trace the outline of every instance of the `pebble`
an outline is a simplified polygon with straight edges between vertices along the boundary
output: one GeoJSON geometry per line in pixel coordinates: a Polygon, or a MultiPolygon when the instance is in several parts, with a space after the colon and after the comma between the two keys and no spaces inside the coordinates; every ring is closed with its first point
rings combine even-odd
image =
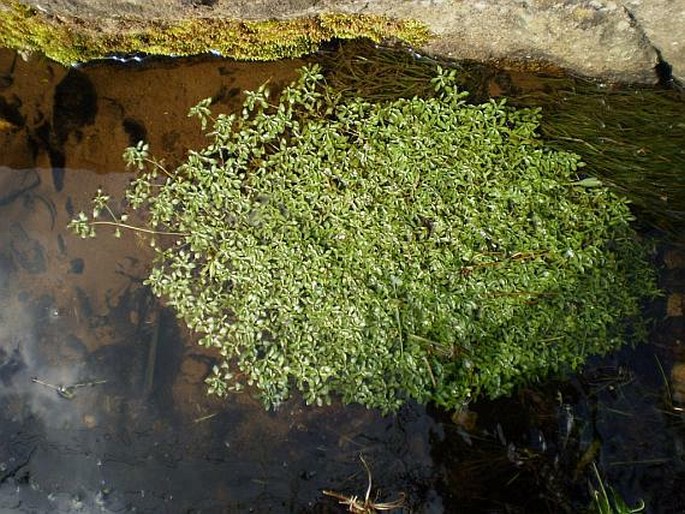
{"type": "Polygon", "coordinates": [[[673,365],[671,372],[671,385],[673,401],[679,404],[685,404],[685,362],[678,362],[673,365]]]}
{"type": "Polygon", "coordinates": [[[675,293],[669,295],[667,299],[667,304],[666,309],[667,317],[679,317],[685,315],[685,295],[681,293],[675,293]]]}
{"type": "Polygon", "coordinates": [[[96,427],[97,426],[97,422],[96,417],[90,414],[85,414],[82,419],[83,425],[87,428],[91,429],[96,427]]]}

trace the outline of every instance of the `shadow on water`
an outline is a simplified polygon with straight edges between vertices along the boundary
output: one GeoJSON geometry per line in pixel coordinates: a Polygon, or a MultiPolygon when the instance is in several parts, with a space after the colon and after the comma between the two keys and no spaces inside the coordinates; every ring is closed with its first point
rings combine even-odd
{"type": "MultiPolygon", "coordinates": [[[[290,80],[301,61],[266,64],[239,64],[212,58],[153,61],[134,65],[103,62],[70,71],[34,56],[27,63],[9,51],[0,51],[0,70],[12,70],[11,79],[0,84],[0,182],[0,413],[0,512],[344,512],[322,489],[363,497],[368,483],[359,455],[370,464],[379,501],[390,501],[403,491],[408,496],[407,512],[579,512],[589,505],[590,464],[597,461],[606,479],[631,505],[643,498],[653,513],[685,511],[685,432],[682,404],[685,399],[684,329],[685,255],[677,248],[664,248],[659,257],[666,297],[653,306],[658,320],[650,344],[593,361],[570,380],[521,389],[509,399],[476,402],[468,412],[451,415],[410,404],[390,418],[356,406],[309,408],[294,398],[276,412],[267,412],[246,393],[222,401],[206,396],[203,382],[215,362],[213,353],[196,345],[193,338],[142,284],[152,251],[132,234],[83,242],[66,232],[66,224],[100,185],[116,196],[131,178],[122,171],[121,149],[145,137],[156,154],[172,163],[203,137],[184,112],[200,98],[211,96],[220,110],[236,107],[241,90],[254,88],[269,78],[276,87],[290,80]]],[[[525,78],[498,71],[482,91],[492,95],[525,78]]]]}

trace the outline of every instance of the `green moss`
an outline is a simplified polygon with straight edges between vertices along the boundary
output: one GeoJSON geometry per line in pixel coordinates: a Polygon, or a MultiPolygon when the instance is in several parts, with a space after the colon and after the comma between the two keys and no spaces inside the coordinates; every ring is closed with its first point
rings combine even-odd
{"type": "Polygon", "coordinates": [[[286,20],[244,21],[220,19],[189,19],[171,23],[152,21],[134,28],[122,28],[118,33],[101,33],[80,19],[50,16],[14,0],[0,0],[0,45],[24,51],[38,51],[63,64],[72,64],[119,54],[141,53],[159,55],[190,55],[216,51],[227,57],[244,60],[271,60],[289,57],[298,57],[316,50],[321,43],[335,38],[348,39],[365,37],[377,42],[388,39],[395,39],[414,45],[420,44],[428,40],[430,33],[424,25],[414,20],[393,20],[386,17],[366,15],[326,14],[317,17],[286,20]]]}

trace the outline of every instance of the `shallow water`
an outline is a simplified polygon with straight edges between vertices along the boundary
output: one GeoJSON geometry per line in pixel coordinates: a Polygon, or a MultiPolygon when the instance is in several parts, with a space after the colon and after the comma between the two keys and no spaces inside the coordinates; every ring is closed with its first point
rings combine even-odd
{"type": "Polygon", "coordinates": [[[389,418],[357,406],[309,408],[294,398],[276,412],[267,412],[246,393],[219,400],[205,396],[203,381],[214,363],[212,352],[202,349],[142,285],[151,252],[135,235],[83,241],[66,232],[65,225],[100,185],[116,196],[131,177],[122,171],[122,148],[144,137],[154,152],[172,164],[189,147],[200,145],[203,135],[185,113],[198,99],[213,95],[221,109],[236,107],[240,92],[270,79],[276,86],[291,79],[300,61],[271,64],[237,64],[213,58],[151,61],[134,65],[109,62],[68,70],[33,55],[27,62],[8,51],[0,51],[0,117],[6,121],[0,133],[0,290],[0,512],[343,512],[333,499],[323,496],[322,489],[363,497],[368,481],[359,454],[369,463],[379,500],[390,501],[405,492],[410,512],[573,512],[589,503],[590,462],[596,461],[611,484],[631,503],[644,498],[651,512],[682,512],[685,508],[684,420],[673,395],[679,383],[670,380],[682,352],[685,257],[678,249],[666,248],[655,258],[665,264],[661,279],[669,296],[647,308],[659,319],[649,344],[591,362],[581,375],[520,390],[513,398],[478,403],[461,420],[412,404],[389,418]],[[86,385],[60,393],[31,379],[57,386],[86,385]]]}
{"type": "Polygon", "coordinates": [[[285,512],[315,506],[324,488],[363,492],[366,480],[357,455],[362,452],[377,472],[376,486],[391,495],[399,484],[417,500],[428,501],[436,476],[428,442],[432,436],[441,437],[441,428],[419,406],[409,406],[396,417],[384,418],[374,412],[358,408],[307,409],[295,400],[271,414],[247,395],[233,396],[226,402],[206,397],[203,380],[213,365],[213,355],[192,344],[169,311],[162,309],[142,284],[147,250],[137,247],[135,237],[81,241],[65,231],[70,201],[84,189],[101,183],[113,191],[130,177],[121,174],[101,176],[66,170],[62,191],[56,192],[50,171],[16,171],[5,169],[0,174],[3,192],[17,184],[38,184],[1,208],[2,260],[2,362],[0,366],[3,440],[0,446],[0,509],[46,512],[114,512],[135,510],[147,512],[228,511],[285,512]],[[106,381],[75,389],[72,400],[45,386],[31,381],[35,377],[49,384],[62,385],[106,381]]]}

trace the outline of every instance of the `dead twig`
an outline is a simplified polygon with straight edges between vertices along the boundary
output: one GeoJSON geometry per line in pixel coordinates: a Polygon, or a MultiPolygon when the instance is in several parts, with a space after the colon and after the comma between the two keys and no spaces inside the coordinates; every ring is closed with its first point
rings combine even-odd
{"type": "Polygon", "coordinates": [[[347,496],[333,491],[323,490],[323,494],[337,499],[341,505],[348,505],[348,511],[357,514],[371,514],[382,511],[389,511],[403,507],[405,502],[405,497],[404,493],[400,493],[399,498],[391,502],[375,502],[370,499],[370,495],[372,490],[372,477],[370,469],[363,456],[360,453],[360,459],[367,473],[368,483],[367,489],[363,500],[356,496],[347,496]]]}

